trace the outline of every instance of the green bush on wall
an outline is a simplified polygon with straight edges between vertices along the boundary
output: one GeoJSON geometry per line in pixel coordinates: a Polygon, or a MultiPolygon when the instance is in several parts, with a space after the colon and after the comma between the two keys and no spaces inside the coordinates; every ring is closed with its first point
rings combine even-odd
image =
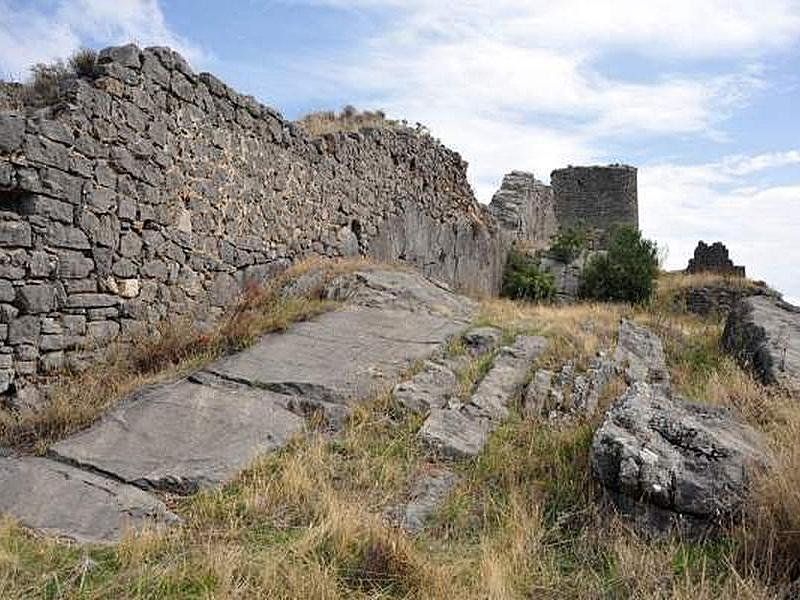
{"type": "Polygon", "coordinates": [[[527,254],[517,249],[512,249],[508,257],[504,273],[501,294],[508,298],[532,301],[546,301],[552,299],[555,293],[555,281],[553,275],[540,269],[538,265],[538,258],[527,254]]]}
{"type": "Polygon", "coordinates": [[[611,238],[607,253],[595,256],[585,268],[582,274],[579,294],[582,298],[606,301],[622,301],[634,303],[642,303],[648,301],[654,292],[659,267],[657,243],[642,236],[638,229],[628,226],[623,226],[616,229],[611,238]]]}
{"type": "Polygon", "coordinates": [[[548,250],[548,254],[564,262],[569,263],[578,258],[583,250],[587,248],[588,242],[588,236],[586,228],[581,226],[571,226],[560,229],[553,239],[551,246],[548,250]]]}

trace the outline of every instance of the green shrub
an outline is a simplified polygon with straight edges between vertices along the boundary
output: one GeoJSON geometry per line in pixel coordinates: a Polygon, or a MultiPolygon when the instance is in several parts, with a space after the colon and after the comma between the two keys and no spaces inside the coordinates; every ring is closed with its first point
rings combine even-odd
{"type": "Polygon", "coordinates": [[[555,284],[553,275],[539,269],[537,257],[529,255],[516,249],[512,249],[508,257],[504,273],[501,294],[506,297],[534,301],[543,301],[552,299],[555,292],[555,284]]]}
{"type": "Polygon", "coordinates": [[[581,226],[571,226],[560,229],[558,233],[555,237],[548,251],[549,254],[567,263],[571,262],[578,257],[587,246],[588,242],[587,230],[581,226]]]}
{"type": "Polygon", "coordinates": [[[579,295],[584,298],[608,301],[622,301],[634,303],[640,303],[648,301],[654,292],[656,279],[658,275],[658,248],[656,243],[643,237],[637,229],[629,226],[625,226],[617,228],[611,238],[607,253],[595,256],[583,270],[579,295]]]}

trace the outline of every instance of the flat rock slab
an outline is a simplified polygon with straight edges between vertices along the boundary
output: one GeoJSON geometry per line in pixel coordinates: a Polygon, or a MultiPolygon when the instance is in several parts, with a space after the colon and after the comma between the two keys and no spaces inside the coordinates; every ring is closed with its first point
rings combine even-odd
{"type": "Polygon", "coordinates": [[[326,297],[337,300],[343,301],[352,306],[356,305],[377,308],[402,310],[413,313],[426,313],[453,319],[468,319],[475,311],[477,307],[476,302],[457,294],[446,284],[427,278],[418,272],[410,270],[382,270],[378,269],[351,273],[339,276],[329,283],[325,290],[326,297]]]}
{"type": "Polygon", "coordinates": [[[492,430],[509,414],[508,405],[520,396],[534,360],[544,351],[548,343],[545,338],[533,336],[519,336],[513,345],[501,348],[492,366],[484,378],[477,386],[467,404],[452,402],[441,408],[432,408],[419,433],[422,441],[441,457],[453,460],[469,459],[477,455],[484,447],[492,430]]]}
{"type": "Polygon", "coordinates": [[[191,493],[200,488],[207,488],[229,480],[260,454],[280,447],[293,435],[303,430],[305,420],[280,406],[281,398],[267,390],[235,385],[204,385],[185,380],[174,383],[154,385],[142,389],[91,428],[55,444],[50,448],[53,456],[79,466],[89,468],[143,488],[163,489],[179,493],[191,493]]]}
{"type": "Polygon", "coordinates": [[[49,459],[34,457],[0,458],[0,511],[9,514],[23,525],[45,534],[81,542],[106,543],[119,541],[127,530],[168,525],[178,522],[178,517],[168,511],[163,503],[153,496],[133,486],[120,483],[49,459]]]}
{"type": "Polygon", "coordinates": [[[155,489],[187,494],[229,481],[259,455],[279,448],[305,427],[304,413],[320,409],[329,421],[342,425],[350,404],[368,398],[373,392],[394,383],[405,368],[418,359],[426,358],[466,327],[476,304],[415,273],[377,270],[337,278],[338,291],[328,290],[330,297],[340,295],[346,302],[345,308],[293,326],[287,333],[266,335],[253,348],[220,361],[182,381],[143,387],[90,428],[51,446],[51,459],[0,457],[0,508],[34,529],[83,541],[115,541],[129,525],[177,520],[159,501],[144,490],[155,489]]]}
{"type": "Polygon", "coordinates": [[[487,418],[481,415],[472,414],[463,408],[455,408],[433,409],[419,431],[419,436],[426,445],[442,458],[452,460],[463,460],[472,458],[478,455],[485,445],[493,428],[493,423],[487,418]]]}
{"type": "Polygon", "coordinates": [[[628,383],[641,382],[656,384],[669,387],[670,378],[662,343],[659,337],[648,329],[623,319],[620,324],[617,345],[614,356],[614,362],[623,370],[628,383]]]}
{"type": "Polygon", "coordinates": [[[386,510],[386,517],[397,526],[409,532],[415,533],[424,529],[428,521],[442,505],[453,488],[458,481],[458,476],[448,469],[433,467],[419,474],[412,481],[409,502],[400,505],[391,507],[386,510]]]}
{"type": "Polygon", "coordinates": [[[430,361],[426,361],[422,370],[411,379],[397,384],[394,388],[393,393],[394,399],[408,410],[415,413],[425,415],[433,408],[441,408],[447,405],[451,397],[456,395],[458,382],[456,374],[449,367],[430,361]]]}
{"type": "Polygon", "coordinates": [[[492,366],[484,378],[477,386],[471,398],[470,402],[491,419],[499,419],[506,418],[509,413],[508,404],[522,394],[523,387],[527,380],[534,360],[546,349],[548,343],[545,338],[536,336],[519,336],[513,345],[501,348],[492,366]]]}
{"type": "Polygon", "coordinates": [[[336,312],[327,313],[311,321],[297,324],[285,333],[267,335],[250,349],[212,364],[206,371],[227,379],[258,386],[282,393],[310,397],[327,402],[351,404],[363,399],[393,383],[411,363],[426,358],[449,339],[464,329],[465,323],[461,320],[421,312],[353,306],[336,312]]]}
{"type": "Polygon", "coordinates": [[[795,394],[800,393],[800,308],[779,299],[767,296],[754,296],[742,300],[734,308],[728,317],[723,335],[723,344],[727,351],[736,357],[743,366],[753,369],[764,383],[779,386],[795,394]]]}

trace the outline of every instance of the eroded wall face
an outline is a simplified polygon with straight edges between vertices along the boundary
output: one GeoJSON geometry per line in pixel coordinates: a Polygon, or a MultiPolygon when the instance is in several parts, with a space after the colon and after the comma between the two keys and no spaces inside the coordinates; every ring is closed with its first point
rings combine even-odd
{"type": "Polygon", "coordinates": [[[633,167],[621,165],[604,167],[571,167],[554,171],[551,176],[555,205],[555,215],[559,226],[583,226],[592,228],[600,234],[601,246],[617,225],[630,225],[638,228],[637,170],[633,167]]]}
{"type": "Polygon", "coordinates": [[[494,195],[488,208],[502,230],[514,240],[521,242],[530,248],[537,249],[547,248],[558,229],[555,213],[555,202],[552,188],[537,180],[532,173],[521,171],[513,171],[504,176],[500,189],[494,195]]]}
{"type": "Polygon", "coordinates": [[[234,92],[210,74],[195,75],[179,55],[167,49],[126,46],[103,53],[99,78],[74,80],[64,102],[45,109],[0,113],[0,393],[15,394],[30,377],[66,367],[83,368],[110,342],[132,340],[163,319],[191,314],[211,322],[232,302],[246,280],[266,280],[292,262],[311,255],[329,256],[368,255],[384,260],[405,260],[458,287],[490,295],[498,289],[507,245],[491,219],[477,203],[466,180],[466,166],[459,156],[428,136],[391,129],[339,134],[312,140],[274,111],[234,92]]]}

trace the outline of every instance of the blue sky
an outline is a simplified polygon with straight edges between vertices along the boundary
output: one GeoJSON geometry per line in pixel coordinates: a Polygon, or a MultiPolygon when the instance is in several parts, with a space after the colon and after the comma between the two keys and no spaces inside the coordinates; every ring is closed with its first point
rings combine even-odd
{"type": "Polygon", "coordinates": [[[640,167],[640,218],[644,231],[668,249],[668,268],[683,268],[697,240],[724,241],[753,277],[763,278],[795,300],[800,299],[800,9],[800,0],[605,0],[459,0],[236,0],[0,0],[0,74],[20,78],[33,62],[64,56],[83,44],[96,47],[133,40],[142,45],[167,44],[181,50],[198,70],[211,70],[239,90],[251,93],[292,119],[314,109],[340,108],[343,104],[385,109],[390,116],[425,123],[436,137],[461,152],[470,165],[469,176],[478,197],[487,202],[507,170],[529,169],[546,181],[552,169],[569,164],[626,162],[640,167]]]}

